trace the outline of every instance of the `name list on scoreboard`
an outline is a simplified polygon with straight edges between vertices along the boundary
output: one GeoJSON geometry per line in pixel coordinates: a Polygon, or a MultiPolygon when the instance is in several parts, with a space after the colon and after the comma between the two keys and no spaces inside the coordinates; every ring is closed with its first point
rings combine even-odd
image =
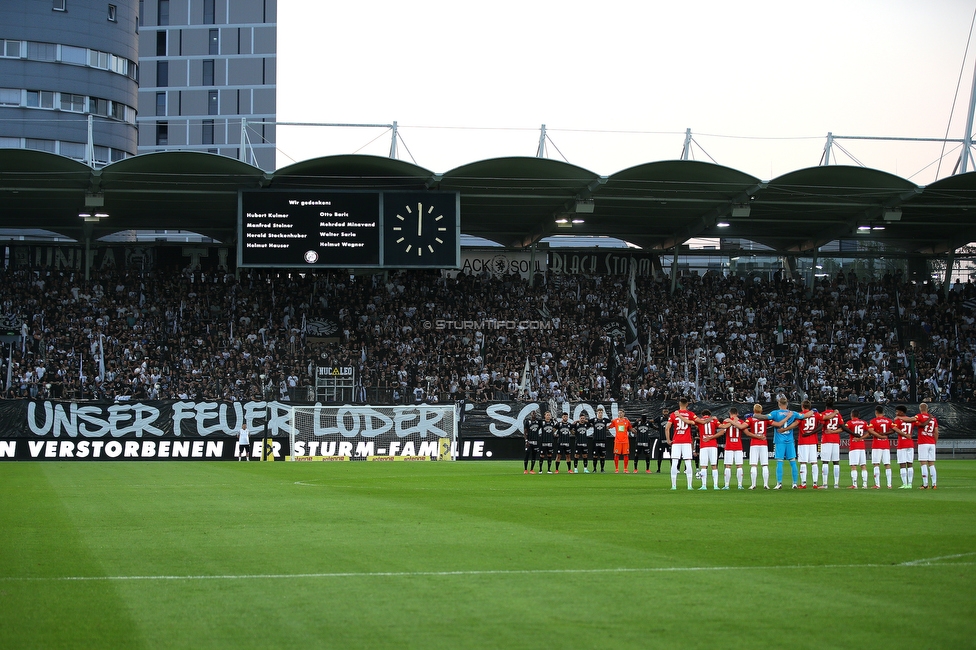
{"type": "Polygon", "coordinates": [[[241,262],[247,266],[307,267],[366,266],[379,265],[379,194],[373,193],[244,192],[242,197],[241,242],[241,262]]]}

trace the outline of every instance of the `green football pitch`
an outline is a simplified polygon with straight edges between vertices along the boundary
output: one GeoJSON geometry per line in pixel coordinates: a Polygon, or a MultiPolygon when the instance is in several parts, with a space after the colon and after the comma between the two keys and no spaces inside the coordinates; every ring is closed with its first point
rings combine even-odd
{"type": "Polygon", "coordinates": [[[671,491],[668,474],[523,475],[520,462],[367,463],[4,463],[0,470],[0,647],[185,648],[361,647],[366,648],[672,647],[743,648],[784,647],[956,648],[976,646],[976,461],[939,461],[939,490],[671,491]]]}

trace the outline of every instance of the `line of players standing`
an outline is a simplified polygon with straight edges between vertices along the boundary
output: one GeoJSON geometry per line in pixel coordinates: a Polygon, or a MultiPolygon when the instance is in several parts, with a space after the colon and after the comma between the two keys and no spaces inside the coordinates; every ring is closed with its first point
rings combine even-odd
{"type": "Polygon", "coordinates": [[[588,466],[589,460],[593,460],[593,471],[605,472],[608,445],[612,442],[615,468],[615,472],[619,473],[620,459],[624,460],[624,473],[628,472],[629,459],[634,458],[634,473],[638,473],[637,464],[642,455],[646,460],[646,472],[650,472],[651,457],[658,458],[658,472],[663,451],[661,444],[661,424],[649,423],[644,415],[635,426],[626,418],[622,408],[615,419],[606,418],[604,408],[598,407],[595,419],[590,420],[586,413],[582,413],[576,422],[570,422],[568,413],[563,413],[559,420],[554,419],[549,410],[540,419],[538,411],[533,411],[523,423],[523,432],[525,439],[524,474],[535,474],[536,460],[539,465],[539,474],[543,473],[543,462],[547,465],[546,474],[559,473],[560,463],[565,460],[568,474],[579,473],[581,460],[583,466],[582,473],[591,473],[588,466]],[[632,457],[630,443],[633,439],[634,444],[632,457]]]}
{"type": "Polygon", "coordinates": [[[624,474],[628,472],[629,461],[634,460],[633,474],[637,474],[637,463],[644,457],[646,473],[651,473],[651,460],[657,460],[657,472],[661,472],[661,462],[664,457],[664,423],[667,417],[667,410],[662,411],[662,416],[649,421],[644,414],[636,424],[631,424],[622,408],[614,419],[608,418],[600,406],[596,412],[596,417],[591,420],[586,413],[582,413],[577,421],[571,423],[568,413],[563,413],[559,420],[554,419],[549,410],[540,419],[538,411],[533,411],[522,424],[525,446],[524,474],[535,474],[535,463],[539,461],[539,473],[558,474],[560,462],[566,461],[566,471],[571,474],[580,473],[580,462],[584,463],[582,473],[590,474],[589,461],[593,461],[593,472],[606,472],[607,447],[613,443],[614,471],[619,474],[621,458],[624,463],[624,474]]]}
{"type": "Polygon", "coordinates": [[[886,417],[880,405],[870,421],[861,420],[858,409],[852,411],[847,422],[830,401],[822,412],[814,411],[808,401],[804,401],[799,412],[789,410],[786,399],[779,400],[779,408],[765,415],[760,404],[753,405],[753,413],[740,420],[736,408],[730,409],[728,417],[721,421],[705,409],[699,416],[688,409],[688,399],[681,398],[678,410],[649,422],[645,415],[633,426],[622,411],[611,421],[600,407],[593,421],[584,413],[573,423],[565,412],[558,421],[547,411],[542,419],[535,410],[523,424],[525,443],[524,473],[535,473],[536,459],[541,473],[545,461],[548,473],[558,473],[561,460],[566,462],[568,473],[578,473],[581,460],[584,473],[589,473],[588,460],[593,459],[593,471],[605,471],[608,441],[614,440],[615,472],[622,456],[626,473],[629,458],[634,460],[634,474],[641,456],[645,457],[645,473],[650,473],[651,459],[657,460],[659,473],[665,447],[670,448],[672,489],[676,489],[677,477],[683,463],[689,489],[693,489],[692,460],[699,468],[700,490],[706,490],[710,473],[714,490],[729,490],[734,470],[738,489],[743,489],[744,441],[749,441],[751,489],[757,489],[760,471],[764,490],[769,488],[769,435],[775,443],[774,456],[777,461],[777,482],[774,490],[782,487],[784,461],[790,461],[794,489],[807,489],[808,468],[814,489],[827,489],[832,467],[834,489],[840,487],[840,446],[842,433],[849,436],[850,489],[858,489],[858,470],[862,489],[868,489],[866,446],[870,440],[875,489],[880,489],[883,466],[886,486],[892,489],[891,436],[895,437],[902,489],[913,488],[916,434],[922,477],[921,489],[936,488],[935,448],[939,433],[937,420],[922,403],[917,414],[909,417],[905,406],[897,406],[894,419],[886,417]],[[724,486],[718,486],[718,447],[724,437],[724,486]],[[823,467],[818,469],[818,455],[823,467]]]}

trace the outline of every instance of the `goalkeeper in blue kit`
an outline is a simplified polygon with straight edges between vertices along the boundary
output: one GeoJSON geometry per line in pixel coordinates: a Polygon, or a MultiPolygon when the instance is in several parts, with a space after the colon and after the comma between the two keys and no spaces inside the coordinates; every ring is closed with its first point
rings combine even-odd
{"type": "Polygon", "coordinates": [[[777,484],[773,489],[782,489],[783,471],[783,460],[789,460],[792,474],[792,487],[796,490],[799,477],[799,471],[797,463],[796,447],[792,430],[801,419],[805,419],[806,415],[798,413],[788,409],[788,400],[782,396],[778,401],[779,408],[771,412],[768,416],[774,429],[774,441],[775,457],[777,462],[776,473],[777,484]]]}

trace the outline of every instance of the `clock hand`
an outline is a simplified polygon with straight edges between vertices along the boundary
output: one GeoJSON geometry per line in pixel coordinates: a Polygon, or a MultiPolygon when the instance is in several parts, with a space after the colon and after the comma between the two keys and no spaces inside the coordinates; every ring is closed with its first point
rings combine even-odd
{"type": "Polygon", "coordinates": [[[418,237],[422,237],[422,227],[423,217],[422,204],[418,203],[418,237]]]}

